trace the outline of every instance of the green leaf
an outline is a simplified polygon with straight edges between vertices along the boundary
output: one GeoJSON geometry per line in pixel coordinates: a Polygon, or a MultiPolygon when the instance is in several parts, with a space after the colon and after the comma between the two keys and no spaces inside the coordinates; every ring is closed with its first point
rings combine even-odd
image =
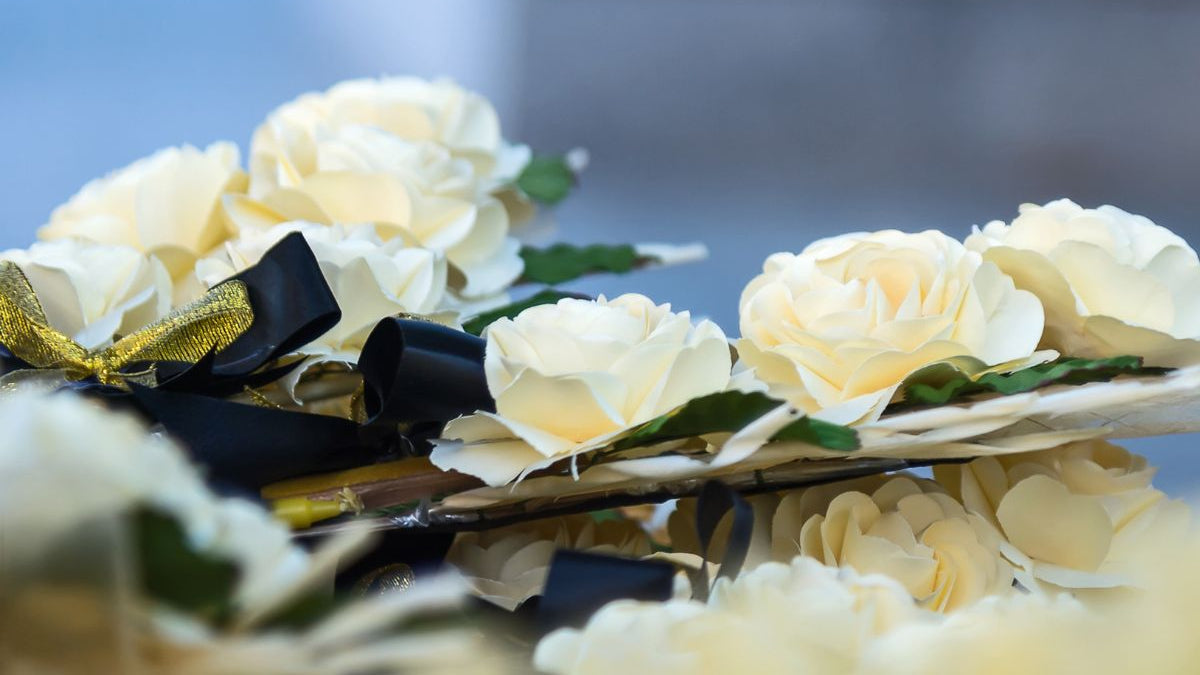
{"type": "MultiPolygon", "coordinates": [[[[629,435],[613,444],[614,450],[622,450],[713,433],[738,431],[783,403],[758,392],[725,391],[712,394],[695,399],[675,410],[641,425],[629,435]]],[[[803,417],[787,426],[775,435],[772,440],[802,441],[830,450],[853,450],[859,447],[857,435],[852,428],[803,417]]]]}
{"type": "Polygon", "coordinates": [[[466,332],[479,336],[487,326],[502,318],[510,318],[514,317],[524,310],[539,305],[555,303],[564,298],[571,298],[588,299],[586,295],[558,291],[554,289],[545,289],[528,298],[478,315],[464,323],[463,327],[466,332]]]}
{"type": "Polygon", "coordinates": [[[1104,359],[1063,358],[1010,373],[987,373],[974,380],[964,373],[944,364],[938,364],[919,371],[909,378],[903,386],[903,405],[941,405],[976,394],[993,393],[1008,395],[1028,392],[1046,386],[1060,384],[1078,385],[1087,383],[1108,381],[1120,375],[1160,375],[1168,369],[1145,367],[1140,356],[1118,356],[1104,359]]]}
{"type": "Polygon", "coordinates": [[[557,284],[576,279],[585,275],[595,273],[628,273],[644,260],[640,259],[633,246],[625,244],[619,245],[594,244],[582,247],[559,243],[545,249],[523,248],[520,253],[526,266],[521,281],[548,284],[557,284]]]}
{"type": "Polygon", "coordinates": [[[531,199],[545,205],[553,205],[563,200],[569,193],[576,181],[576,177],[563,156],[541,156],[531,159],[516,180],[516,186],[531,199]]]}
{"type": "Polygon", "coordinates": [[[141,583],[149,596],[182,611],[218,622],[228,616],[239,572],[236,566],[228,560],[196,551],[191,546],[184,530],[175,518],[154,510],[144,509],[135,513],[132,522],[141,583]]]}

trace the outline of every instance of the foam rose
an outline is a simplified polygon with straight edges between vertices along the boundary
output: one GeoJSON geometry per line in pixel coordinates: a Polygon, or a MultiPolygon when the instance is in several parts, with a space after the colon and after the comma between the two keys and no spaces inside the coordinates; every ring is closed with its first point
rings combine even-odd
{"type": "Polygon", "coordinates": [[[1001,552],[1015,565],[1017,580],[1031,590],[1098,589],[1140,585],[1139,573],[1159,554],[1162,543],[1183,539],[1191,516],[1185,503],[1171,500],[1150,484],[1154,472],[1143,459],[1105,441],[1095,440],[1071,444],[1051,450],[978,459],[961,466],[942,465],[934,469],[939,481],[960,497],[967,509],[985,519],[1002,538],[1001,552]]]}
{"type": "Polygon", "coordinates": [[[694,324],[687,312],[675,313],[641,295],[629,294],[610,300],[561,299],[557,304],[528,308],[513,319],[502,319],[488,326],[485,367],[489,389],[496,402],[496,413],[480,412],[451,421],[445,431],[430,458],[439,468],[475,475],[491,485],[502,485],[534,470],[606,445],[623,431],[665,413],[697,397],[723,390],[729,382],[731,362],[727,340],[718,326],[706,320],[694,324]]]}
{"type": "Polygon", "coordinates": [[[106,347],[117,337],[131,333],[170,313],[172,299],[172,282],[167,270],[159,260],[126,246],[99,244],[86,241],[61,240],[36,243],[27,249],[15,249],[0,253],[0,258],[15,263],[29,280],[51,326],[90,350],[106,347]]]}
{"type": "Polygon", "coordinates": [[[1024,204],[1010,225],[996,220],[970,236],[965,243],[1013,277],[1018,287],[1037,294],[1046,308],[1045,346],[1069,356],[1096,358],[1123,355],[1144,356],[1148,365],[1175,367],[1200,362],[1200,263],[1195,252],[1183,239],[1148,219],[1108,205],[1088,210],[1065,198],[1044,205],[1024,204]]]}
{"type": "Polygon", "coordinates": [[[385,237],[407,236],[445,255],[462,277],[455,289],[468,299],[496,294],[514,281],[523,269],[518,243],[509,235],[510,217],[497,193],[513,180],[530,157],[527,149],[504,142],[495,111],[486,99],[446,81],[429,82],[413,78],[384,78],[346,81],[322,93],[307,94],[275,110],[253,135],[250,164],[250,200],[230,199],[228,211],[241,228],[294,219],[325,223],[376,223],[385,237]]]}
{"type": "Polygon", "coordinates": [[[1009,277],[958,242],[935,230],[912,234],[889,230],[866,234],[852,234],[816,241],[799,254],[777,253],[765,260],[764,271],[743,290],[740,305],[741,338],[736,345],[741,359],[774,394],[818,417],[844,424],[871,421],[879,417],[905,378],[925,366],[950,360],[971,371],[1025,362],[1032,356],[1042,334],[1043,310],[1035,295],[1016,289],[1009,277]]]}
{"type": "Polygon", "coordinates": [[[67,202],[54,210],[48,223],[38,231],[39,238],[45,240],[76,238],[107,244],[127,246],[159,256],[176,279],[188,273],[196,258],[209,252],[230,236],[232,231],[219,202],[223,194],[245,191],[246,177],[239,167],[239,150],[230,142],[217,142],[202,150],[188,145],[164,149],[87,184],[67,202]]]}

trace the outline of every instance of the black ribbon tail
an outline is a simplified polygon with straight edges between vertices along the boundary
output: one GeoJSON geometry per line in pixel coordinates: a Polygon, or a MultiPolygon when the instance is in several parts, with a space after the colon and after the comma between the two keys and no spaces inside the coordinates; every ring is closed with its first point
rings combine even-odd
{"type": "MultiPolygon", "coordinates": [[[[696,524],[701,550],[707,559],[715,532],[727,512],[732,511],[732,520],[727,543],[717,577],[736,578],[745,562],[753,536],[754,514],[751,505],[733,489],[718,480],[709,480],[704,485],[697,502],[696,524]]],[[[706,564],[702,563],[701,568],[692,576],[693,596],[699,600],[707,600],[710,589],[706,564]]]]}
{"type": "Polygon", "coordinates": [[[131,385],[132,395],[142,412],[162,425],[167,432],[186,446],[195,460],[206,468],[210,479],[257,492],[263,485],[301,475],[340,470],[374,463],[379,453],[358,444],[358,425],[350,420],[244,404],[206,396],[131,385]]]}
{"type": "Polygon", "coordinates": [[[620,599],[662,602],[671,599],[675,567],[663,561],[639,560],[567,550],[558,550],[552,560],[544,592],[536,606],[536,627],[541,635],[563,626],[579,627],[584,625],[590,616],[607,603],[620,599]]]}

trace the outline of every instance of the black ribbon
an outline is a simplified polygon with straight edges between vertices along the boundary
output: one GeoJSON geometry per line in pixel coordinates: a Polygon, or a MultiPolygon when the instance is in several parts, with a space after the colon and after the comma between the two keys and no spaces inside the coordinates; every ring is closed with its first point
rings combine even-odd
{"type": "MultiPolygon", "coordinates": [[[[732,511],[732,520],[725,551],[716,578],[736,578],[745,562],[753,535],[754,515],[752,507],[737,491],[717,480],[709,480],[704,485],[697,501],[696,527],[703,556],[707,559],[715,532],[727,512],[732,511]]],[[[707,600],[710,588],[706,564],[702,564],[699,569],[690,575],[693,589],[693,597],[698,600],[707,600]]]]}
{"type": "Polygon", "coordinates": [[[422,438],[438,433],[443,422],[479,409],[494,410],[483,369],[484,340],[429,321],[389,318],[380,322],[367,339],[359,365],[364,381],[364,402],[369,416],[363,425],[347,419],[235,402],[167,388],[132,387],[132,393],[141,411],[184,444],[214,479],[250,490],[287,478],[366,465],[385,459],[421,454],[427,449],[422,438]]]}
{"type": "Polygon", "coordinates": [[[671,599],[675,569],[671,564],[660,561],[630,559],[571,550],[558,550],[552,560],[544,592],[536,606],[536,628],[542,635],[556,628],[566,626],[580,627],[586,623],[589,617],[607,603],[620,599],[662,602],[671,599]]]}
{"type": "Polygon", "coordinates": [[[323,276],[318,262],[301,234],[295,232],[287,235],[268,250],[255,265],[230,278],[245,283],[255,318],[249,329],[226,348],[194,364],[164,363],[157,365],[158,388],[227,397],[247,387],[255,388],[280,378],[297,366],[298,362],[279,367],[265,367],[319,337],[337,324],[341,317],[341,311],[323,276]]]}

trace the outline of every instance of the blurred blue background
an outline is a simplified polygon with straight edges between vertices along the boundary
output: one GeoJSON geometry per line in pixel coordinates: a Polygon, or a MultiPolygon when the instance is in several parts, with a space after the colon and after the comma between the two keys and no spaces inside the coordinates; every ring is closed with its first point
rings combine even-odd
{"type": "MultiPolygon", "coordinates": [[[[584,145],[593,159],[580,188],[558,211],[562,238],[574,241],[707,241],[713,257],[703,265],[586,281],[582,290],[614,294],[634,289],[713,318],[735,335],[737,296],[769,252],[800,249],[815,237],[853,230],[939,228],[956,235],[994,218],[1011,219],[1019,203],[1068,196],[1085,205],[1111,203],[1145,215],[1198,243],[1200,203],[1200,6],[1183,2],[826,0],[720,2],[713,0],[443,0],[420,2],[389,0],[145,0],[128,2],[0,0],[0,184],[6,196],[0,247],[25,246],[52,209],[89,180],[166,145],[230,139],[245,147],[254,126],[278,103],[345,78],[384,74],[446,75],[491,97],[501,114],[507,135],[548,153],[584,145]]],[[[1194,436],[1132,443],[1163,467],[1159,482],[1167,490],[1192,493],[1200,483],[1194,436]]]]}

